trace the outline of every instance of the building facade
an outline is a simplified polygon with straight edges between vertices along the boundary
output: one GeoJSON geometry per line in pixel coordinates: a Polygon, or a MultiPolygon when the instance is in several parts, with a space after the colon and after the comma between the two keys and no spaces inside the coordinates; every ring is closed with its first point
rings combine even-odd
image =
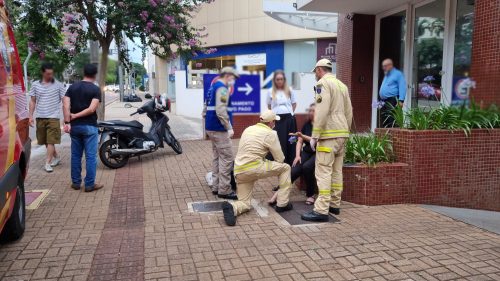
{"type": "MultiPolygon", "coordinates": [[[[196,98],[196,104],[189,109],[179,106],[183,98],[198,96],[199,90],[203,90],[203,74],[217,73],[223,66],[233,66],[243,73],[260,75],[263,88],[269,87],[273,72],[278,69],[285,70],[288,82],[296,89],[300,89],[303,82],[307,80],[307,84],[311,84],[309,77],[305,79],[303,74],[310,71],[318,58],[327,57],[335,60],[336,40],[336,28],[337,20],[336,15],[321,13],[312,13],[307,19],[301,16],[307,13],[295,11],[292,1],[278,0],[219,0],[202,6],[192,19],[192,23],[194,27],[206,29],[208,36],[202,40],[207,48],[213,48],[217,50],[208,54],[200,54],[187,62],[180,59],[169,62],[163,60],[150,54],[147,60],[150,92],[165,93],[177,101],[177,114],[193,117],[200,116],[197,112],[203,101],[196,98]],[[282,7],[287,6],[290,12],[280,13],[274,11],[276,5],[282,7]],[[313,23],[312,16],[322,20],[321,25],[313,23]],[[286,19],[292,19],[296,21],[295,26],[285,23],[286,19]],[[273,16],[282,16],[278,18],[273,16]]],[[[308,99],[304,99],[308,104],[313,101],[312,93],[308,99]]],[[[305,104],[298,108],[304,110],[305,104]]],[[[263,89],[262,95],[266,94],[263,89]]]]}
{"type": "Polygon", "coordinates": [[[396,66],[405,74],[407,85],[406,108],[423,107],[435,107],[443,105],[458,105],[471,102],[484,106],[492,104],[500,105],[500,93],[498,89],[500,74],[500,2],[496,0],[409,0],[373,1],[353,0],[349,1],[331,0],[297,0],[297,9],[305,11],[339,12],[337,55],[337,76],[347,84],[351,91],[355,114],[357,130],[362,132],[378,126],[377,109],[371,106],[377,99],[380,86],[384,75],[380,66],[383,59],[392,58],[396,66]]]}

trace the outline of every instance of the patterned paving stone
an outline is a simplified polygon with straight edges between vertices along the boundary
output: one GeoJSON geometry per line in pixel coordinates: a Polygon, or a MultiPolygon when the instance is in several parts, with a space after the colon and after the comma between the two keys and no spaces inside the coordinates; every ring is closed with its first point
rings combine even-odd
{"type": "MultiPolygon", "coordinates": [[[[189,210],[188,203],[217,200],[205,184],[205,174],[209,169],[211,154],[210,144],[205,141],[183,142],[184,154],[177,156],[168,149],[132,161],[126,168],[115,171],[99,166],[97,178],[106,185],[104,190],[88,194],[72,190],[69,186],[69,147],[66,143],[60,152],[64,163],[51,174],[47,174],[41,170],[43,159],[33,158],[27,183],[27,190],[48,189],[52,190],[37,210],[27,210],[27,232],[21,240],[11,244],[0,246],[0,280],[282,280],[498,280],[500,273],[500,236],[453,220],[415,205],[401,205],[370,207],[358,206],[346,203],[339,219],[341,223],[294,226],[284,223],[282,218],[265,205],[277,180],[268,179],[257,182],[254,197],[268,212],[263,217],[254,210],[238,218],[237,227],[226,227],[220,213],[196,213],[189,210]]],[[[292,200],[303,201],[306,197],[294,190],[292,200]]]]}

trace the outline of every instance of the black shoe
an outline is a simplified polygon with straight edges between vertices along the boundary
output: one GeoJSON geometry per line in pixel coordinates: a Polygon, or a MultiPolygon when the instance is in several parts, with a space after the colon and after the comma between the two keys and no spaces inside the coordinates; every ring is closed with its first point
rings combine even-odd
{"type": "Polygon", "coordinates": [[[286,206],[282,207],[276,206],[274,207],[276,212],[279,213],[285,212],[293,209],[293,205],[290,203],[289,202],[286,206]]]}
{"type": "Polygon", "coordinates": [[[73,188],[75,190],[81,190],[81,184],[77,185],[78,184],[71,184],[71,188],[73,188]]]}
{"type": "Polygon", "coordinates": [[[235,217],[233,206],[228,202],[226,201],[222,203],[223,216],[226,224],[229,226],[234,226],[236,223],[236,215],[235,217]]]}
{"type": "Polygon", "coordinates": [[[235,192],[231,192],[231,193],[225,195],[221,194],[218,194],[218,197],[224,199],[234,200],[238,200],[238,198],[235,192]]]}
{"type": "Polygon", "coordinates": [[[301,215],[301,219],[306,221],[321,222],[328,222],[329,220],[329,216],[318,213],[314,211],[312,211],[301,215]]]}
{"type": "Polygon", "coordinates": [[[340,208],[329,207],[329,212],[335,215],[339,215],[340,213],[340,208]]]}
{"type": "Polygon", "coordinates": [[[280,187],[278,186],[275,187],[271,190],[274,192],[278,191],[280,187]]]}
{"type": "Polygon", "coordinates": [[[216,190],[212,190],[212,194],[214,195],[218,195],[218,191],[216,190]]]}

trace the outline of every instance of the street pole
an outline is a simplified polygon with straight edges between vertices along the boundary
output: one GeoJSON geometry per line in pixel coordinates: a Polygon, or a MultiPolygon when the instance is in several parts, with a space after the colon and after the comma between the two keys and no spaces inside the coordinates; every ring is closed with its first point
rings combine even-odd
{"type": "Polygon", "coordinates": [[[122,64],[119,59],[118,73],[119,77],[119,89],[120,101],[123,102],[124,100],[124,85],[123,68],[122,64]]]}
{"type": "Polygon", "coordinates": [[[23,65],[24,71],[24,81],[25,91],[28,92],[28,63],[32,55],[32,52],[30,47],[28,47],[28,54],[25,60],[23,65]]]}

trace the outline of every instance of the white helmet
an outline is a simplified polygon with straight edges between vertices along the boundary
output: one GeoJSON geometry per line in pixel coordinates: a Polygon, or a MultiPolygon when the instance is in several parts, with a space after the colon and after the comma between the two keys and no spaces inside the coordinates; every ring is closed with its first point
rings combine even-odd
{"type": "Polygon", "coordinates": [[[166,94],[160,94],[162,95],[158,95],[155,99],[155,107],[158,111],[163,112],[169,110],[170,104],[169,105],[170,101],[168,99],[166,94]]]}

